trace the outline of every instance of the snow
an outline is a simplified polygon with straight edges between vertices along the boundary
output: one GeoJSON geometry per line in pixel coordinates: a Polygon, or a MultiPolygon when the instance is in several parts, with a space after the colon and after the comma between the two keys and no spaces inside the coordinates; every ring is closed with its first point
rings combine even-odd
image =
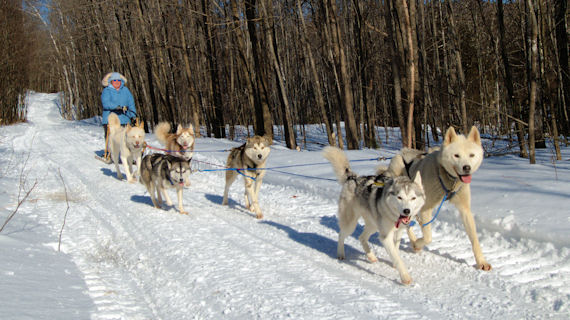
{"type": "MultiPolygon", "coordinates": [[[[56,104],[57,95],[36,93],[29,96],[28,123],[0,127],[0,224],[4,223],[33,184],[38,183],[0,234],[0,314],[3,319],[448,319],[532,319],[541,318],[568,319],[570,315],[570,148],[563,148],[563,161],[552,162],[552,150],[538,150],[537,165],[512,155],[486,158],[472,182],[473,208],[483,253],[494,268],[489,272],[477,271],[470,244],[454,206],[445,203],[433,227],[433,242],[421,253],[412,253],[405,235],[400,253],[413,279],[412,286],[402,286],[387,254],[374,235],[371,240],[380,262],[368,263],[357,238],[362,226],[346,242],[347,260],[336,260],[338,186],[331,168],[319,153],[326,138],[318,126],[307,127],[310,142],[302,152],[289,150],[279,143],[273,146],[268,167],[295,166],[268,171],[261,189],[259,202],[265,217],[259,221],[244,207],[242,178],[231,187],[229,207],[221,206],[224,183],[224,171],[204,171],[224,164],[228,149],[243,143],[244,133],[236,140],[198,138],[193,164],[192,185],[183,192],[188,216],[178,214],[175,208],[155,209],[143,185],[116,180],[115,168],[93,158],[105,143],[99,117],[81,121],[62,120],[56,104]]],[[[354,160],[393,156],[399,147],[397,130],[389,130],[390,139],[378,150],[347,151],[348,158],[354,160]]],[[[378,161],[351,162],[355,172],[371,175],[378,161]]],[[[145,140],[152,146],[161,147],[152,133],[145,140]]],[[[382,139],[387,133],[379,128],[382,139]]]]}

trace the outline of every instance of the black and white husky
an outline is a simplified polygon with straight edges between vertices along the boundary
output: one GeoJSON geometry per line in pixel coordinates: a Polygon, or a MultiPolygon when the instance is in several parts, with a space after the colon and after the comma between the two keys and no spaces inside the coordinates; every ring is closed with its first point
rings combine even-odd
{"type": "Polygon", "coordinates": [[[147,155],[142,159],[141,172],[141,183],[145,185],[149,193],[154,206],[161,209],[162,201],[163,196],[168,206],[172,206],[172,202],[166,190],[174,187],[177,191],[178,205],[178,209],[181,214],[188,214],[183,207],[183,188],[190,185],[189,175],[191,174],[190,161],[170,155],[156,153],[147,155]],[[157,198],[155,198],[155,190],[157,198]]]}
{"type": "Polygon", "coordinates": [[[389,255],[395,267],[398,271],[403,284],[410,284],[412,280],[399,254],[399,247],[402,233],[424,204],[425,198],[421,181],[421,177],[418,173],[413,181],[406,176],[393,177],[387,172],[374,176],[359,176],[351,170],[347,157],[342,150],[334,147],[326,147],[323,152],[323,156],[330,161],[339,182],[342,186],[339,200],[338,221],[340,230],[339,235],[337,253],[340,260],[345,259],[344,244],[345,238],[352,234],[360,217],[365,220],[365,227],[359,239],[370,262],[377,262],[376,256],[371,250],[368,240],[373,233],[379,231],[379,238],[389,255]]]}

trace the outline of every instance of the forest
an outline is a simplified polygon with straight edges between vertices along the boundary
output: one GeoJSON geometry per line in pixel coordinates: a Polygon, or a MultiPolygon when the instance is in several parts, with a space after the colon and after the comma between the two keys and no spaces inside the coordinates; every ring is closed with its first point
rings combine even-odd
{"type": "Polygon", "coordinates": [[[304,144],[304,125],[320,124],[329,144],[348,149],[379,148],[386,137],[378,136],[377,127],[400,127],[403,146],[427,149],[432,141],[440,141],[442,131],[451,126],[464,133],[475,124],[485,136],[512,140],[512,151],[534,163],[535,149],[553,145],[560,160],[560,144],[569,145],[570,129],[569,113],[570,95],[568,12],[568,0],[532,0],[510,1],[456,0],[425,1],[405,0],[130,0],[115,1],[94,0],[0,0],[0,125],[25,121],[23,98],[28,90],[62,93],[61,108],[66,119],[85,119],[101,114],[101,79],[107,72],[116,71],[125,75],[136,102],[139,117],[150,131],[160,121],[191,123],[211,137],[235,139],[238,125],[253,129],[246,134],[272,134],[293,149],[304,144]]]}

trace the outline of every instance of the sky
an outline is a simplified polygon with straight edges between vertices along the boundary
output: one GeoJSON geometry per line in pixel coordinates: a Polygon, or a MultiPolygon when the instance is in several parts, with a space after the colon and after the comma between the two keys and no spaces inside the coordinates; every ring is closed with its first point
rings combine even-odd
{"type": "MultiPolygon", "coordinates": [[[[143,184],[117,180],[114,166],[95,159],[105,145],[99,117],[78,121],[62,120],[57,107],[57,94],[31,93],[28,97],[28,122],[0,128],[0,227],[11,217],[0,234],[0,314],[3,319],[469,319],[569,319],[570,311],[570,148],[562,147],[563,161],[553,161],[551,149],[538,150],[535,166],[513,154],[486,158],[471,182],[472,205],[482,250],[493,269],[488,272],[477,270],[469,242],[456,209],[446,202],[433,225],[433,241],[420,253],[413,252],[405,234],[401,246],[401,256],[414,282],[404,287],[376,235],[369,240],[380,261],[368,263],[357,238],[364,227],[360,224],[346,242],[346,260],[336,259],[338,228],[336,215],[340,186],[334,179],[333,170],[320,153],[327,139],[320,126],[308,127],[308,145],[300,152],[287,149],[277,135],[268,162],[269,169],[260,190],[260,205],[265,217],[259,221],[244,205],[242,177],[238,178],[231,188],[229,206],[222,206],[224,171],[212,171],[224,165],[229,149],[245,142],[243,127],[235,141],[202,137],[197,139],[190,186],[185,188],[183,199],[188,215],[180,215],[174,207],[154,208],[143,184]]],[[[347,151],[354,172],[371,175],[378,164],[387,165],[387,160],[375,161],[380,157],[391,158],[400,148],[398,129],[388,129],[389,141],[383,128],[378,127],[382,148],[347,151]]],[[[501,150],[504,142],[484,140],[485,151],[501,150]]],[[[161,147],[152,132],[145,137],[149,146],[161,147]]],[[[169,193],[176,204],[174,190],[169,193]]]]}

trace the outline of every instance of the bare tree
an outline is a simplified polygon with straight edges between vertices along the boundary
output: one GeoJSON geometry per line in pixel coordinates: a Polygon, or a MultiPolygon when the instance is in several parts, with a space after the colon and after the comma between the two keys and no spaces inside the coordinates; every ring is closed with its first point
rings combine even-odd
{"type": "Polygon", "coordinates": [[[283,120],[286,146],[290,149],[296,149],[297,145],[295,138],[295,133],[293,127],[293,119],[286,86],[285,76],[282,70],[282,67],[278,58],[278,52],[272,33],[272,28],[269,23],[271,15],[269,15],[266,6],[266,0],[260,0],[260,5],[263,16],[262,18],[264,23],[265,34],[267,41],[267,49],[278,85],[279,91],[279,96],[284,115],[283,120]]]}
{"type": "Polygon", "coordinates": [[[527,4],[530,27],[530,52],[529,50],[530,58],[530,81],[529,104],[529,118],[528,122],[529,142],[529,160],[531,164],[536,164],[535,147],[535,120],[536,104],[537,88],[538,66],[538,27],[533,5],[532,0],[527,0],[527,4]]]}

